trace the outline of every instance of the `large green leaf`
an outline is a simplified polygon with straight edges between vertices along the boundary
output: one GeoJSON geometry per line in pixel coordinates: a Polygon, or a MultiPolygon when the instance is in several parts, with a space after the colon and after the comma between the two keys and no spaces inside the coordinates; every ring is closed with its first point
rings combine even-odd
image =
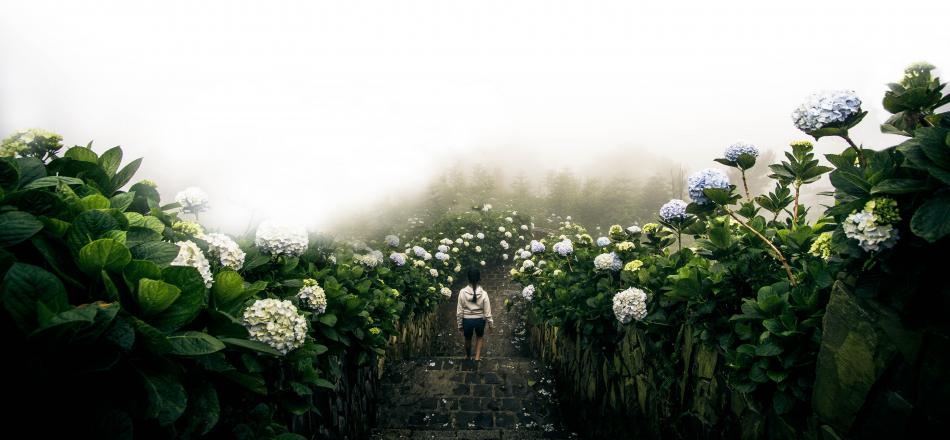
{"type": "Polygon", "coordinates": [[[950,199],[950,194],[944,193],[927,200],[924,204],[920,206],[911,219],[911,230],[920,237],[930,242],[936,242],[950,233],[950,199]]]}
{"type": "Polygon", "coordinates": [[[85,182],[81,179],[72,177],[60,176],[47,176],[35,180],[24,186],[22,189],[29,189],[53,187],[59,186],[60,184],[69,185],[80,185],[85,182]]]}
{"type": "Polygon", "coordinates": [[[210,354],[224,349],[226,345],[216,338],[203,332],[191,331],[187,331],[167,337],[172,346],[172,354],[188,356],[194,356],[210,354]]]}
{"type": "Polygon", "coordinates": [[[166,426],[172,424],[184,413],[187,403],[187,393],[178,378],[166,373],[151,374],[140,371],[147,397],[146,404],[146,414],[148,418],[156,419],[160,426],[166,426]]]}
{"type": "Polygon", "coordinates": [[[266,344],[260,342],[237,338],[220,338],[221,341],[228,345],[244,348],[257,352],[263,353],[275,356],[283,356],[280,352],[266,344]]]}
{"type": "Polygon", "coordinates": [[[2,283],[2,293],[3,305],[13,319],[14,323],[23,331],[30,331],[38,325],[38,306],[49,313],[57,313],[70,309],[65,289],[60,280],[52,274],[39,267],[23,263],[14,263],[7,272],[2,283]]]}
{"type": "Polygon", "coordinates": [[[223,270],[215,275],[215,281],[212,287],[211,292],[214,301],[215,309],[234,314],[237,310],[249,296],[244,289],[244,280],[237,272],[230,270],[223,270]]]}
{"type": "Polygon", "coordinates": [[[135,196],[135,192],[128,192],[124,193],[117,194],[110,199],[110,207],[119,211],[123,212],[131,205],[134,200],[135,196]]]}
{"type": "Polygon", "coordinates": [[[181,294],[181,289],[176,286],[160,280],[156,280],[145,278],[140,278],[136,292],[140,309],[146,316],[155,315],[169,308],[181,294]]]}
{"type": "Polygon", "coordinates": [[[885,180],[873,186],[870,191],[872,195],[885,194],[902,194],[918,192],[927,190],[929,185],[924,181],[914,179],[896,178],[885,180]]]}
{"type": "Polygon", "coordinates": [[[43,228],[43,223],[31,214],[20,211],[10,211],[0,215],[0,243],[0,247],[5,247],[12,246],[30,238],[43,228]]]}
{"type": "Polygon", "coordinates": [[[11,158],[0,158],[0,189],[7,191],[15,190],[18,186],[20,178],[20,175],[16,161],[11,158]]]}
{"type": "Polygon", "coordinates": [[[163,278],[166,282],[176,285],[181,291],[181,295],[169,308],[149,321],[152,325],[161,330],[168,332],[175,331],[193,320],[207,304],[207,292],[202,277],[194,267],[171,266],[163,270],[163,278]]]}
{"type": "Polygon", "coordinates": [[[82,248],[89,243],[104,236],[109,231],[114,230],[119,228],[119,224],[114,217],[105,212],[96,210],[91,210],[80,213],[73,221],[66,235],[66,241],[73,255],[77,255],[82,248]]]}
{"type": "Polygon", "coordinates": [[[137,259],[150,261],[164,268],[169,266],[172,261],[176,258],[179,252],[179,247],[172,243],[157,241],[152,242],[146,242],[135,246],[130,249],[133,257],[137,259]]]}
{"type": "Polygon", "coordinates": [[[95,152],[88,148],[79,146],[77,146],[68,149],[63,156],[76,160],[86,162],[94,163],[98,163],[98,157],[95,152]]]}
{"type": "Polygon", "coordinates": [[[186,420],[185,431],[200,436],[207,434],[218,422],[220,415],[220,406],[217,393],[214,387],[209,382],[199,382],[189,388],[188,402],[183,421],[186,420]]]}
{"type": "Polygon", "coordinates": [[[96,274],[103,270],[116,271],[121,271],[131,260],[131,254],[125,246],[117,241],[112,239],[98,239],[86,245],[80,250],[77,262],[81,270],[89,274],[96,274]]]}
{"type": "Polygon", "coordinates": [[[110,191],[114,192],[120,189],[129,182],[142,163],[142,157],[131,162],[124,167],[116,174],[112,177],[111,182],[112,187],[110,191]]]}
{"type": "Polygon", "coordinates": [[[104,152],[98,160],[98,163],[108,177],[113,178],[121,162],[123,155],[121,148],[117,146],[104,152]]]}

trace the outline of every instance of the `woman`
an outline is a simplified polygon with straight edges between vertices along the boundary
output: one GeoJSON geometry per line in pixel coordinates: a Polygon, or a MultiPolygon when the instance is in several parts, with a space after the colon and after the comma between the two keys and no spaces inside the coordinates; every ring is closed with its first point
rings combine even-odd
{"type": "Polygon", "coordinates": [[[466,360],[471,359],[471,345],[473,332],[476,336],[475,345],[475,362],[480,361],[480,354],[484,339],[486,321],[489,329],[493,328],[493,322],[490,303],[488,295],[479,284],[480,280],[480,271],[475,267],[468,269],[467,276],[469,285],[461,289],[458,294],[457,317],[457,324],[459,331],[463,333],[465,340],[466,360]]]}

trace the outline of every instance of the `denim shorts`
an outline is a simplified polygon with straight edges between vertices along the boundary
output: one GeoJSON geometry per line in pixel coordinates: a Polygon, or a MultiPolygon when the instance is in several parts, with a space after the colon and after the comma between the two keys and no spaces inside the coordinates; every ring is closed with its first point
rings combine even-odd
{"type": "Polygon", "coordinates": [[[465,339],[471,339],[473,331],[478,337],[483,337],[486,323],[486,318],[463,318],[462,323],[463,327],[463,331],[465,339]]]}

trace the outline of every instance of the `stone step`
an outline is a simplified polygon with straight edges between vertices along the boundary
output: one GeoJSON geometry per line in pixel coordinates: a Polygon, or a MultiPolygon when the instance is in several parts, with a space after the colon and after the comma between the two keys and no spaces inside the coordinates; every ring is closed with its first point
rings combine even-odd
{"type": "Polygon", "coordinates": [[[453,431],[445,430],[441,431],[400,429],[380,429],[373,432],[372,440],[420,439],[433,440],[525,440],[548,439],[570,439],[575,437],[564,433],[533,430],[475,430],[453,431]]]}

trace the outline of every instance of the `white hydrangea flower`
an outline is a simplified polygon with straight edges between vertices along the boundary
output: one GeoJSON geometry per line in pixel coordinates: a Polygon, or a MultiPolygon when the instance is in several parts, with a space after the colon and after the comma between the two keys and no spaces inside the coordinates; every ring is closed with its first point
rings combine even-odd
{"type": "MultiPolygon", "coordinates": [[[[466,233],[462,234],[461,238],[465,240],[472,240],[476,237],[473,234],[469,233],[466,233]]],[[[482,233],[482,237],[478,237],[481,238],[485,237],[484,236],[482,233]]]]}
{"type": "Polygon", "coordinates": [[[439,275],[438,270],[437,270],[433,268],[431,269],[429,269],[429,273],[432,277],[436,277],[439,275]]]}
{"type": "Polygon", "coordinates": [[[604,236],[601,236],[603,237],[599,237],[596,241],[596,244],[600,247],[604,247],[608,246],[611,242],[611,241],[608,237],[604,236]]]}
{"type": "Polygon", "coordinates": [[[445,238],[440,241],[441,244],[450,246],[451,244],[452,246],[453,242],[451,239],[445,238]]]}
{"type": "Polygon", "coordinates": [[[422,256],[422,257],[424,261],[428,261],[432,259],[433,257],[431,253],[427,252],[422,256]]]}
{"type": "Polygon", "coordinates": [[[504,233],[506,231],[505,227],[501,226],[498,227],[498,232],[500,232],[504,233]]]}
{"type": "Polygon", "coordinates": [[[500,243],[499,243],[502,248],[506,250],[509,249],[509,245],[506,240],[501,240],[500,243]]]}
{"type": "Polygon", "coordinates": [[[397,266],[404,266],[407,260],[407,255],[403,253],[398,253],[394,252],[389,256],[390,260],[394,262],[397,266]]]}
{"type": "Polygon", "coordinates": [[[509,257],[509,255],[507,254],[502,254],[502,259],[505,261],[507,261],[509,257]]]}
{"type": "Polygon", "coordinates": [[[642,230],[639,226],[635,225],[634,225],[627,228],[625,229],[631,234],[639,234],[643,231],[642,230]]]}
{"type": "Polygon", "coordinates": [[[520,226],[520,229],[524,231],[528,231],[529,229],[529,227],[528,226],[523,224],[523,225],[520,226]]]}
{"type": "Polygon", "coordinates": [[[422,260],[414,260],[412,264],[416,267],[425,267],[425,262],[422,260]]]}
{"type": "Polygon", "coordinates": [[[457,253],[459,252],[459,248],[457,247],[453,247],[452,250],[453,253],[457,253]]]}
{"type": "Polygon", "coordinates": [[[506,217],[505,220],[510,223],[513,223],[513,218],[511,217],[506,217]]]}
{"type": "Polygon", "coordinates": [[[481,211],[486,212],[492,209],[492,205],[490,204],[484,204],[481,211]]]}
{"type": "Polygon", "coordinates": [[[598,255],[594,260],[594,265],[596,269],[601,270],[605,270],[618,271],[622,268],[623,264],[619,257],[615,253],[611,252],[598,255]]]}
{"type": "Polygon", "coordinates": [[[485,237],[484,233],[479,232],[479,233],[476,234],[476,237],[479,239],[484,239],[485,237]]]}
{"type": "Polygon", "coordinates": [[[449,255],[445,253],[440,251],[435,254],[435,258],[440,261],[446,262],[450,257],[449,255]]]}
{"type": "Polygon", "coordinates": [[[185,241],[180,241],[176,243],[179,247],[179,252],[175,259],[170,264],[174,266],[178,266],[193,267],[197,269],[204,281],[205,286],[209,288],[213,285],[213,276],[210,269],[210,264],[201,250],[194,242],[189,240],[185,241]]]}
{"type": "Polygon", "coordinates": [[[483,260],[479,262],[481,266],[485,266],[486,264],[487,263],[483,260]]]}
{"type": "Polygon", "coordinates": [[[453,271],[457,273],[461,271],[461,265],[459,264],[457,264],[454,269],[455,270],[453,271]]]}
{"type": "Polygon", "coordinates": [[[264,221],[258,227],[256,233],[255,244],[261,251],[275,256],[282,255],[293,257],[301,255],[308,248],[308,237],[306,229],[302,227],[279,223],[274,221],[264,221]]]}
{"type": "Polygon", "coordinates": [[[533,261],[529,260],[524,260],[522,263],[522,271],[533,268],[535,266],[533,261]]]}
{"type": "Polygon", "coordinates": [[[380,264],[384,261],[383,253],[377,250],[374,250],[369,253],[362,255],[355,255],[354,258],[355,261],[369,268],[374,268],[380,264]]]}
{"type": "Polygon", "coordinates": [[[507,230],[504,234],[504,235],[506,238],[510,238],[512,237],[512,233],[508,231],[507,230]]]}
{"type": "Polygon", "coordinates": [[[449,297],[452,295],[452,291],[447,287],[441,287],[440,292],[443,296],[449,297]]]}
{"type": "Polygon", "coordinates": [[[327,300],[324,289],[318,284],[316,280],[307,278],[302,281],[304,285],[298,292],[297,296],[303,306],[312,310],[317,314],[322,314],[325,312],[327,305],[327,300]]]}
{"type": "Polygon", "coordinates": [[[530,251],[524,250],[525,251],[520,251],[519,256],[519,257],[524,259],[531,258],[532,254],[530,251]]]}
{"type": "Polygon", "coordinates": [[[400,243],[399,237],[395,235],[390,234],[390,235],[385,236],[385,242],[388,246],[393,247],[398,247],[400,243]]]}
{"type": "Polygon", "coordinates": [[[475,246],[475,252],[480,253],[482,250],[481,246],[475,246]]]}
{"type": "Polygon", "coordinates": [[[437,247],[438,251],[443,253],[448,252],[449,252],[449,246],[443,244],[437,247]]]}
{"type": "Polygon", "coordinates": [[[258,300],[245,310],[243,316],[243,322],[249,333],[250,339],[266,344],[285,355],[291,351],[303,345],[306,339],[308,327],[306,319],[299,313],[297,307],[288,300],[281,300],[268,298],[258,300]]]}
{"type": "Polygon", "coordinates": [[[454,279],[452,276],[448,276],[447,278],[447,282],[450,284],[453,283],[454,279]]]}
{"type": "Polygon", "coordinates": [[[196,213],[204,211],[208,209],[209,197],[204,191],[197,187],[191,186],[193,187],[188,187],[176,194],[175,201],[181,205],[181,210],[190,213],[196,213]]]}
{"type": "Polygon", "coordinates": [[[220,233],[211,233],[200,236],[199,238],[205,241],[209,245],[209,254],[218,256],[221,265],[236,270],[240,270],[243,266],[245,260],[246,254],[235,241],[228,236],[220,233]]]}
{"type": "Polygon", "coordinates": [[[894,246],[898,239],[898,230],[893,228],[891,224],[879,224],[877,221],[877,216],[866,210],[853,213],[847,217],[845,221],[842,225],[845,233],[848,238],[857,240],[861,248],[868,252],[883,250],[894,246]]]}
{"type": "Polygon", "coordinates": [[[425,249],[419,246],[413,246],[412,249],[413,254],[417,257],[420,258],[422,257],[427,253],[425,249]]]}
{"type": "Polygon", "coordinates": [[[531,301],[535,292],[535,288],[532,283],[532,285],[526,286],[522,291],[522,295],[527,301],[531,301]]]}
{"type": "Polygon", "coordinates": [[[459,239],[456,239],[455,243],[460,244],[464,243],[462,238],[457,238],[459,239]]]}
{"type": "Polygon", "coordinates": [[[616,319],[623,324],[629,323],[633,319],[639,321],[644,319],[647,314],[647,303],[648,296],[643,290],[633,287],[631,287],[614,295],[613,300],[613,309],[616,319]]]}

